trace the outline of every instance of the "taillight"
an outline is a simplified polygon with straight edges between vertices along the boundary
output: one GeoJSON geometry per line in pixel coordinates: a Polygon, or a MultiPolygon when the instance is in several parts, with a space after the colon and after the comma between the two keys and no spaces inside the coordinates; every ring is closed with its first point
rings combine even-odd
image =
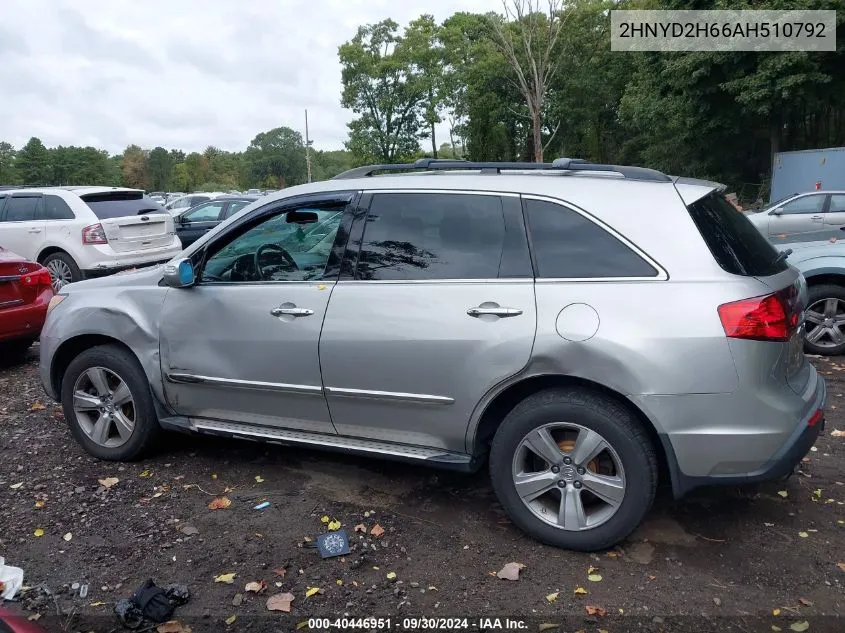
{"type": "Polygon", "coordinates": [[[107,244],[108,242],[105,232],[101,224],[98,223],[93,225],[83,228],[82,233],[82,240],[83,244],[107,244]]]}
{"type": "Polygon", "coordinates": [[[718,307],[718,312],[726,335],[731,338],[736,338],[766,341],[788,341],[798,322],[798,314],[788,313],[782,298],[775,294],[765,296],[751,298],[725,304],[718,307]]]}
{"type": "Polygon", "coordinates": [[[39,266],[38,269],[33,272],[28,273],[21,276],[19,283],[26,287],[28,286],[45,287],[51,286],[52,281],[50,273],[47,269],[39,266]]]}

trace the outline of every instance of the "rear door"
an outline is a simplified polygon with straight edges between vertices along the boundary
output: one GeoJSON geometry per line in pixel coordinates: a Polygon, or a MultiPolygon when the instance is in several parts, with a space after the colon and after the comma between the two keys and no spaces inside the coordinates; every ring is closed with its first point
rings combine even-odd
{"type": "Polygon", "coordinates": [[[845,234],[842,229],[845,229],[845,194],[839,193],[828,194],[826,213],[824,215],[825,219],[825,223],[831,231],[830,237],[845,238],[845,234]]]}
{"type": "Polygon", "coordinates": [[[176,218],[176,231],[184,248],[193,243],[218,224],[223,214],[227,204],[225,200],[216,200],[201,204],[189,210],[176,218]]]}
{"type": "Polygon", "coordinates": [[[365,195],[349,244],[360,244],[360,250],[347,251],[346,269],[333,291],[320,339],[320,364],[332,420],[339,434],[465,453],[467,424],[476,405],[492,387],[521,370],[529,361],[536,325],[533,276],[518,196],[440,191],[410,192],[395,191],[365,195]]]}
{"type": "Polygon", "coordinates": [[[133,252],[164,247],[172,241],[174,232],[173,218],[159,205],[139,191],[108,191],[110,192],[82,195],[82,200],[92,209],[102,225],[111,247],[117,252],[133,252]]]}
{"type": "Polygon", "coordinates": [[[831,228],[824,223],[825,194],[808,194],[794,199],[779,207],[780,212],[769,214],[768,233],[770,241],[775,244],[782,243],[808,241],[816,241],[826,239],[831,228]]]}
{"type": "Polygon", "coordinates": [[[0,213],[0,246],[15,252],[26,259],[35,260],[46,239],[45,222],[43,218],[42,194],[22,192],[8,195],[0,213]]]}

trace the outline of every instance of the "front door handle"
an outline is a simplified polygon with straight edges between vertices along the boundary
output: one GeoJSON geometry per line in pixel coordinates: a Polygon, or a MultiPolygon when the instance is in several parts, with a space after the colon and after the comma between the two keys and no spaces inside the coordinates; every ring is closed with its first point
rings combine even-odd
{"type": "Polygon", "coordinates": [[[482,306],[471,308],[467,310],[467,315],[474,317],[478,317],[486,315],[490,315],[504,318],[522,315],[523,311],[517,308],[495,307],[485,307],[483,304],[482,306]]]}
{"type": "Polygon", "coordinates": [[[820,222],[823,220],[823,216],[821,215],[812,215],[810,219],[815,222],[820,222]]]}
{"type": "Polygon", "coordinates": [[[313,310],[296,307],[290,304],[283,304],[283,305],[270,310],[270,314],[275,317],[289,316],[298,317],[310,316],[314,314],[313,310]]]}
{"type": "Polygon", "coordinates": [[[28,233],[35,234],[39,233],[43,230],[40,228],[30,228],[28,231],[28,233]]]}

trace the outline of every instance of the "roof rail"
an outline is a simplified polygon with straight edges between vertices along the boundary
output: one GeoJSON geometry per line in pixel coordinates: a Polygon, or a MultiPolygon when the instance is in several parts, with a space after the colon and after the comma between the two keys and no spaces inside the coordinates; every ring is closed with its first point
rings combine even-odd
{"type": "Polygon", "coordinates": [[[463,160],[423,158],[412,163],[368,165],[351,169],[337,175],[332,179],[352,179],[372,176],[379,172],[397,173],[420,171],[471,170],[496,174],[506,171],[524,170],[574,172],[605,172],[616,173],[627,179],[658,182],[672,182],[672,178],[659,171],[641,167],[599,164],[590,163],[581,158],[556,158],[552,163],[508,162],[476,162],[463,160]]]}

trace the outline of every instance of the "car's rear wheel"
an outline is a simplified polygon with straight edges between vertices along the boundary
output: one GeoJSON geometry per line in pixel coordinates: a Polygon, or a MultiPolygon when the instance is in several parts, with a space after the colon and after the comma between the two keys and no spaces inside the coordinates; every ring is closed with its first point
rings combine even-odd
{"type": "Polygon", "coordinates": [[[536,538],[549,544],[574,550],[591,551],[608,548],[628,536],[638,525],[652,504],[657,486],[657,465],[656,452],[644,428],[631,412],[614,400],[600,394],[574,388],[565,388],[544,391],[531,396],[517,405],[505,419],[495,435],[490,456],[490,472],[494,489],[502,505],[515,524],[536,538]]]}
{"type": "Polygon", "coordinates": [[[151,447],[160,429],[155,413],[148,381],[137,359],[128,351],[117,346],[107,345],[88,349],[71,361],[62,380],[62,401],[65,417],[76,440],[93,456],[107,460],[131,460],[143,456],[151,447]]]}
{"type": "Polygon", "coordinates": [[[820,284],[809,287],[808,296],[808,306],[805,312],[805,351],[812,354],[825,355],[837,355],[845,353],[845,287],[831,284],[820,284]]]}
{"type": "Polygon", "coordinates": [[[72,257],[65,253],[61,252],[56,252],[46,257],[43,262],[43,266],[47,268],[50,273],[54,292],[58,292],[65,285],[82,280],[82,273],[72,257]]]}

